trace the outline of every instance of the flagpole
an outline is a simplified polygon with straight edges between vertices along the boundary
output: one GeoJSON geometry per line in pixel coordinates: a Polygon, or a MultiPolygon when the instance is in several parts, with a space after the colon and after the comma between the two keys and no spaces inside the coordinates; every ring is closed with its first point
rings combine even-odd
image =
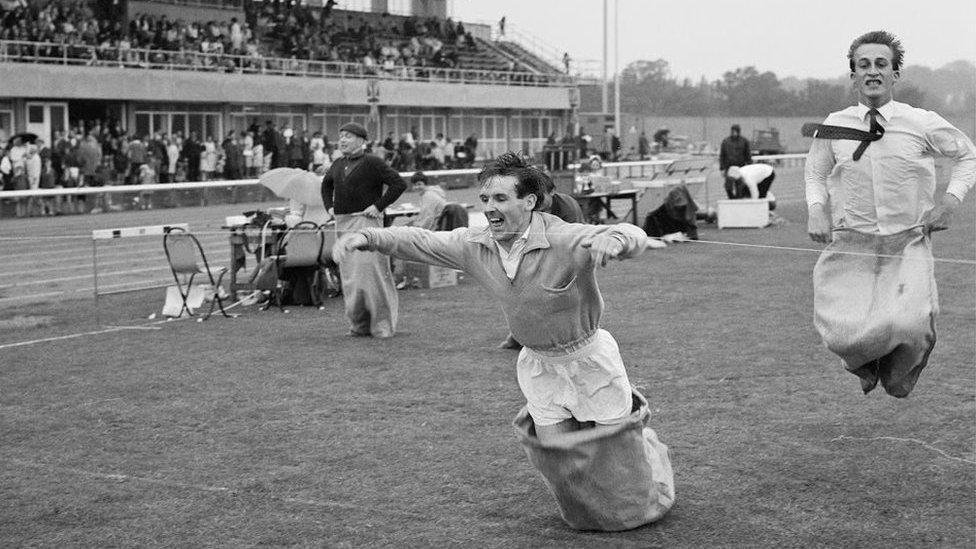
{"type": "Polygon", "coordinates": [[[620,101],[620,80],[619,57],[619,0],[614,0],[614,30],[613,34],[614,40],[614,121],[615,135],[621,139],[620,101]]]}

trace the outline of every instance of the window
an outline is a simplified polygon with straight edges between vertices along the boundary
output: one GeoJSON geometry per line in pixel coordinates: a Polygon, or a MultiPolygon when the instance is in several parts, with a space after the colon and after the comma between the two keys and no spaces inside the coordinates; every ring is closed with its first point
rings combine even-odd
{"type": "Polygon", "coordinates": [[[216,139],[223,137],[222,133],[221,114],[206,112],[168,111],[157,111],[135,111],[135,135],[142,139],[157,132],[171,135],[181,131],[184,138],[189,137],[190,132],[197,132],[198,139],[203,139],[210,134],[216,139]]]}
{"type": "Polygon", "coordinates": [[[6,139],[15,133],[13,130],[13,115],[12,111],[1,110],[0,113],[0,138],[6,139]]]}
{"type": "Polygon", "coordinates": [[[33,124],[43,124],[45,120],[44,113],[45,115],[45,110],[43,105],[30,105],[28,108],[28,123],[33,124]]]}
{"type": "Polygon", "coordinates": [[[141,139],[152,133],[152,127],[149,113],[136,113],[135,118],[135,135],[141,139]]]}

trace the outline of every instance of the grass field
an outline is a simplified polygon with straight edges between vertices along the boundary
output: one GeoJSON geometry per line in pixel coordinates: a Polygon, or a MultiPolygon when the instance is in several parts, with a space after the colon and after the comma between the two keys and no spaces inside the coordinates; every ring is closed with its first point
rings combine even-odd
{"type": "MultiPolygon", "coordinates": [[[[523,401],[515,379],[515,353],[495,348],[506,332],[500,310],[470,280],[446,289],[402,291],[400,333],[391,340],[348,338],[339,300],[324,309],[293,308],[289,314],[240,307],[240,318],[156,323],[145,318],[162,304],[161,290],[104,297],[101,327],[94,325],[91,300],[11,306],[0,311],[0,547],[237,547],[270,546],[349,547],[970,547],[976,546],[976,279],[972,265],[940,263],[936,266],[942,309],[938,324],[939,342],[912,396],[899,401],[877,391],[862,396],[857,379],[823,348],[812,325],[811,273],[817,253],[688,242],[648,252],[636,260],[613,264],[600,277],[607,305],[603,324],[617,338],[632,381],[650,400],[653,426],[672,452],[678,503],[661,522],[624,533],[580,533],[565,527],[547,490],[518,445],[510,423],[523,401]],[[85,332],[103,332],[18,346],[13,343],[85,332]],[[141,327],[107,332],[107,325],[141,327]]],[[[808,248],[802,201],[783,200],[780,224],[759,230],[702,229],[702,240],[808,248]]],[[[935,235],[935,257],[974,260],[974,199],[969,197],[953,230],[935,235]]]]}

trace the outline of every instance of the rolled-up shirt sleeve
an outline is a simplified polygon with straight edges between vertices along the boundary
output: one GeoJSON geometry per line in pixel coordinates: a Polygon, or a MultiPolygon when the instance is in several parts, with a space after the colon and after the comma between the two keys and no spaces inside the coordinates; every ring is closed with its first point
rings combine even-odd
{"type": "Polygon", "coordinates": [[[806,200],[808,207],[817,204],[825,205],[828,200],[827,180],[835,165],[835,160],[830,140],[822,139],[814,139],[806,158],[804,174],[805,184],[806,200]]]}

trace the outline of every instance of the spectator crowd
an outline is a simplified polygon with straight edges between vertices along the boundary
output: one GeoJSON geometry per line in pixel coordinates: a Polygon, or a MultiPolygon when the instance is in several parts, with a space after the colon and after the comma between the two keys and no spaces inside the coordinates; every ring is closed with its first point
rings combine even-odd
{"type": "MultiPolygon", "coordinates": [[[[23,190],[153,184],[256,178],[266,170],[281,167],[299,168],[323,174],[340,153],[321,131],[309,132],[266,121],[263,127],[253,124],[244,131],[230,130],[219,140],[213,135],[200,136],[197,132],[152,133],[141,137],[127,132],[118,120],[78,122],[67,132],[55,132],[52,144],[37,135],[22,133],[5,139],[0,134],[0,180],[3,190],[23,190]]],[[[414,128],[394,141],[392,131],[384,142],[369,142],[366,147],[398,171],[430,170],[471,167],[477,151],[477,136],[473,134],[463,141],[454,142],[438,133],[434,140],[422,140],[414,128]]],[[[149,193],[134,191],[126,201],[114,200],[112,194],[96,195],[95,199],[67,196],[50,199],[27,198],[15,199],[14,215],[19,216],[98,212],[109,210],[178,206],[205,203],[211,196],[204,192],[171,194],[164,199],[149,193]]],[[[234,187],[232,201],[255,198],[254,189],[234,187]]]]}
{"type": "MultiPolygon", "coordinates": [[[[332,12],[333,1],[320,8],[312,8],[305,4],[279,1],[244,2],[242,21],[233,16],[227,21],[188,21],[161,15],[137,13],[127,20],[119,10],[96,10],[91,3],[80,0],[53,0],[43,5],[20,2],[0,13],[0,40],[7,41],[2,54],[9,59],[83,58],[88,64],[115,64],[122,66],[186,65],[206,69],[234,71],[272,70],[302,72],[302,61],[358,64],[364,73],[405,77],[423,77],[432,68],[463,69],[462,52],[485,50],[461,22],[435,17],[422,18],[351,12],[332,12]]],[[[503,70],[516,71],[515,63],[505,62],[503,70]]]]}

